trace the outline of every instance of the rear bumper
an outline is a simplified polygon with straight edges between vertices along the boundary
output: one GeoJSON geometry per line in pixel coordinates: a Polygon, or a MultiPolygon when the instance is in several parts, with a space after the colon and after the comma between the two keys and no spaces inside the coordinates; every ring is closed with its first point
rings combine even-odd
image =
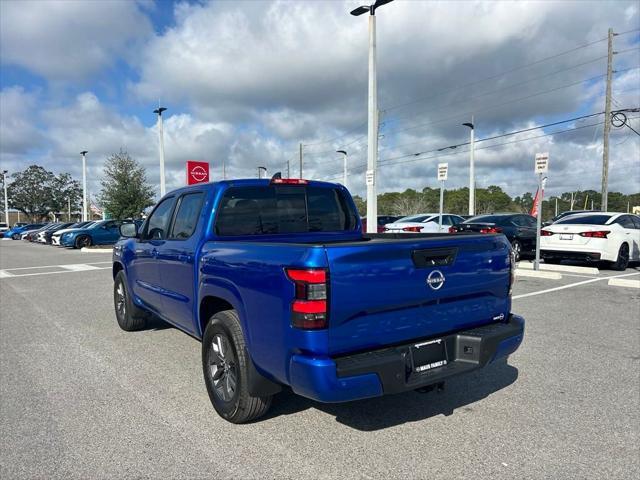
{"type": "Polygon", "coordinates": [[[597,262],[604,259],[602,252],[588,251],[549,250],[545,249],[541,251],[541,257],[544,259],[571,260],[591,262],[597,262]]]}
{"type": "Polygon", "coordinates": [[[446,365],[423,372],[417,373],[411,369],[410,348],[413,343],[335,358],[295,355],[291,358],[290,369],[290,383],[294,392],[303,396],[323,402],[342,402],[407,391],[439,383],[454,376],[481,368],[497,359],[515,352],[522,342],[524,333],[524,318],[511,314],[507,322],[495,323],[473,329],[466,330],[440,337],[445,341],[448,361],[446,365]]]}

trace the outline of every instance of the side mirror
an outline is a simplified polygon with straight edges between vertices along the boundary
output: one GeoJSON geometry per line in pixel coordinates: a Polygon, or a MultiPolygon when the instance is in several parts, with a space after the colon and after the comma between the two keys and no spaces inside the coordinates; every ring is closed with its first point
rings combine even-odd
{"type": "Polygon", "coordinates": [[[126,224],[122,224],[119,228],[120,234],[122,237],[129,238],[137,238],[138,236],[138,229],[135,223],[124,223],[126,224]]]}

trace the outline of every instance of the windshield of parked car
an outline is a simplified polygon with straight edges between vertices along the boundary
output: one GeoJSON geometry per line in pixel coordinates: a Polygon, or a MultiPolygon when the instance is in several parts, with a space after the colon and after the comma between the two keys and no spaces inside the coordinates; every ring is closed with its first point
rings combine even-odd
{"type": "Polygon", "coordinates": [[[556,224],[581,224],[600,225],[604,225],[611,219],[611,215],[606,215],[600,214],[598,215],[572,215],[565,218],[559,220],[556,224]]]}

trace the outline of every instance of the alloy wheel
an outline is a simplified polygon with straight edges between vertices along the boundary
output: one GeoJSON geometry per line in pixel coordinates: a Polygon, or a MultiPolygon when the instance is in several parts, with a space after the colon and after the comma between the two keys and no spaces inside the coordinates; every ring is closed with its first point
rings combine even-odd
{"type": "Polygon", "coordinates": [[[231,401],[236,393],[237,385],[237,370],[236,361],[230,343],[225,335],[218,334],[213,337],[209,356],[209,373],[214,386],[214,392],[219,399],[225,402],[231,401]]]}

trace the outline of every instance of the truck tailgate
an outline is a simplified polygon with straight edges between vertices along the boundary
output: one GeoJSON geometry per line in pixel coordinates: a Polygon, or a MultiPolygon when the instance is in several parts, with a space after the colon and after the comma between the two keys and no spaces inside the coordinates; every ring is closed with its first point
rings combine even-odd
{"type": "Polygon", "coordinates": [[[384,240],[379,238],[367,242],[326,246],[330,274],[329,312],[329,354],[336,355],[432,337],[462,329],[483,325],[508,316],[510,309],[509,285],[510,273],[509,243],[503,235],[453,235],[403,240],[384,240]]]}

